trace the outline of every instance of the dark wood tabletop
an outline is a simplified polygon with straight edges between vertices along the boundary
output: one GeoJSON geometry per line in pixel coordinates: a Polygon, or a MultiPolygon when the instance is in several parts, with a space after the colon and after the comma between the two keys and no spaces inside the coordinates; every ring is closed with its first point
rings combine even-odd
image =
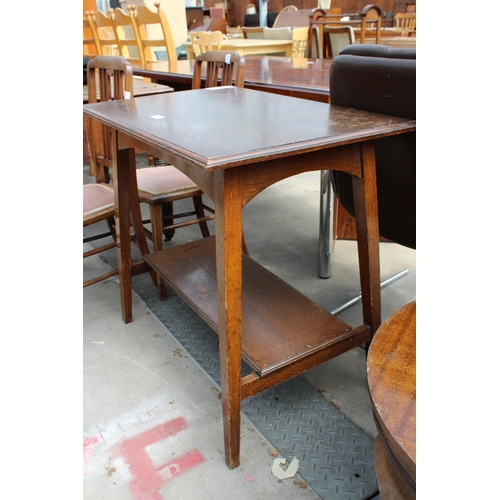
{"type": "Polygon", "coordinates": [[[115,175],[115,200],[118,211],[117,232],[123,321],[132,321],[130,243],[130,227],[132,222],[139,247],[146,262],[219,334],[223,420],[226,463],[232,469],[240,464],[240,436],[241,400],[282,382],[357,346],[368,343],[380,324],[380,288],[378,224],[374,139],[414,131],[416,121],[387,116],[243,88],[221,87],[85,105],[84,113],[110,126],[117,151],[113,164],[115,175]],[[338,319],[265,269],[242,252],[243,235],[242,208],[271,184],[300,173],[325,170],[339,170],[353,174],[362,297],[363,323],[353,327],[338,319]],[[152,253],[147,249],[136,191],[135,148],[145,150],[173,164],[192,179],[214,203],[216,214],[216,236],[152,253]],[[241,378],[241,359],[248,362],[253,369],[251,374],[241,378]]]}
{"type": "MultiPolygon", "coordinates": [[[[259,90],[324,102],[329,102],[329,71],[332,60],[326,59],[293,58],[274,56],[245,56],[245,88],[259,90]]],[[[191,89],[191,83],[194,66],[194,60],[182,60],[177,62],[176,71],[170,71],[168,62],[154,63],[154,69],[142,69],[134,68],[134,74],[149,78],[153,81],[164,83],[171,86],[176,90],[187,90],[191,89]]]]}
{"type": "Polygon", "coordinates": [[[381,497],[389,499],[403,498],[407,499],[415,498],[416,482],[416,300],[395,312],[377,331],[370,346],[367,362],[367,377],[369,390],[376,422],[379,432],[375,445],[377,473],[381,497]]]}

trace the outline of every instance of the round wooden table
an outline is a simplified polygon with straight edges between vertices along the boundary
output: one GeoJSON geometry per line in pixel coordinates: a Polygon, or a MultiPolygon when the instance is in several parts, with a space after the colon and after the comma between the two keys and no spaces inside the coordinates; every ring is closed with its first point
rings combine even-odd
{"type": "Polygon", "coordinates": [[[368,386],[376,423],[379,433],[375,441],[375,456],[377,477],[382,500],[416,499],[416,300],[400,309],[383,323],[376,333],[370,346],[367,361],[367,374],[368,386]]]}

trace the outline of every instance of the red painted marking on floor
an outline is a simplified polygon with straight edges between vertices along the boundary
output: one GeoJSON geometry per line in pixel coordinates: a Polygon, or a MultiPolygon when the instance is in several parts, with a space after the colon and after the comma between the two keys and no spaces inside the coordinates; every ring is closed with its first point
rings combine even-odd
{"type": "Polygon", "coordinates": [[[93,446],[102,440],[102,438],[99,434],[94,436],[91,436],[85,439],[83,443],[83,475],[88,476],[92,471],[92,467],[88,468],[88,464],[94,456],[93,450],[93,446]]]}
{"type": "Polygon", "coordinates": [[[101,440],[101,436],[92,436],[84,440],[83,445],[83,458],[84,462],[88,462],[89,459],[93,456],[93,452],[92,448],[94,444],[96,444],[101,440]]]}
{"type": "Polygon", "coordinates": [[[188,427],[184,417],[180,417],[159,425],[140,434],[124,441],[120,445],[120,454],[124,459],[133,478],[130,485],[136,500],[162,500],[162,497],[158,491],[166,482],[186,471],[205,460],[198,450],[193,450],[157,468],[146,450],[146,447],[175,435],[188,427]]]}

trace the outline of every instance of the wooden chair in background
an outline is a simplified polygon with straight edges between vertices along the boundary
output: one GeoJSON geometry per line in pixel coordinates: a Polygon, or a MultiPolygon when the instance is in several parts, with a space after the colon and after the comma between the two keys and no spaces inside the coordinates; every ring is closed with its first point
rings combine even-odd
{"type": "MultiPolygon", "coordinates": [[[[164,231],[183,227],[194,224],[199,224],[202,236],[206,237],[210,236],[207,221],[214,218],[212,214],[205,216],[205,209],[214,212],[209,207],[205,207],[202,200],[202,191],[186,176],[172,165],[158,167],[138,168],[136,177],[137,189],[131,191],[132,195],[138,197],[138,201],[149,205],[150,219],[141,221],[140,214],[132,214],[136,229],[140,228],[152,242],[154,251],[162,250],[164,231]],[[193,211],[176,214],[169,212],[164,218],[161,206],[170,206],[177,200],[192,198],[194,207],[193,211]],[[182,218],[183,222],[173,223],[177,218],[182,218]],[[151,224],[150,230],[142,224],[151,224]]],[[[112,174],[106,176],[106,171],[112,170],[112,151],[109,128],[91,119],[91,148],[96,171],[96,184],[84,186],[84,227],[108,219],[108,226],[113,227],[114,204],[110,207],[110,201],[115,201],[111,185],[107,185],[106,181],[112,181],[112,174]],[[98,207],[98,196],[103,199],[102,213],[97,219],[98,207]],[[96,194],[98,183],[103,189],[96,194]],[[108,196],[111,188],[112,197],[108,196]]],[[[97,102],[97,85],[99,85],[99,100],[122,99],[128,95],[133,98],[132,66],[123,56],[98,56],[89,63],[87,72],[89,102],[97,102]]],[[[167,296],[162,279],[153,273],[153,277],[161,300],[167,296]]],[[[85,284],[87,286],[115,274],[109,273],[104,277],[96,278],[85,284]]],[[[84,258],[100,252],[96,249],[84,254],[84,258]]],[[[113,228],[105,236],[115,236],[113,228]]],[[[83,242],[94,241],[97,237],[93,237],[83,242]]],[[[144,268],[139,267],[139,272],[144,272],[144,268]]],[[[114,248],[111,243],[107,248],[114,248]]],[[[148,253],[146,248],[143,252],[148,253]]]]}
{"type": "Polygon", "coordinates": [[[378,6],[373,4],[368,4],[360,11],[359,15],[361,18],[360,34],[360,38],[359,43],[364,45],[366,37],[366,31],[375,31],[376,44],[380,44],[382,21],[383,12],[378,6]]]}
{"type": "Polygon", "coordinates": [[[211,32],[203,31],[194,31],[189,34],[189,37],[192,43],[192,47],[193,53],[195,57],[201,54],[205,53],[209,50],[220,50],[220,43],[223,39],[223,35],[221,31],[215,31],[211,32]]]}
{"type": "Polygon", "coordinates": [[[115,36],[113,20],[100,11],[94,12],[86,12],[87,17],[95,43],[98,55],[120,55],[117,38],[115,36]]]}
{"type": "Polygon", "coordinates": [[[397,30],[406,31],[416,31],[416,13],[396,13],[394,17],[394,24],[397,30]]]}
{"type": "Polygon", "coordinates": [[[84,17],[83,20],[83,57],[88,58],[93,58],[97,56],[97,49],[88,19],[84,17]]]}
{"type": "Polygon", "coordinates": [[[137,7],[131,5],[129,9],[136,39],[140,40],[140,45],[144,54],[146,64],[150,64],[160,60],[158,55],[154,56],[152,49],[159,49],[154,52],[158,52],[164,49],[169,63],[169,69],[176,72],[177,66],[177,55],[172,33],[167,19],[164,13],[160,8],[160,2],[154,2],[158,12],[151,11],[147,6],[141,5],[137,7]],[[161,36],[154,39],[155,33],[161,36]]]}
{"type": "Polygon", "coordinates": [[[294,28],[292,31],[292,38],[293,42],[292,47],[292,58],[302,58],[306,57],[306,50],[308,42],[309,36],[309,27],[305,27],[301,28],[294,28]]]}
{"type": "Polygon", "coordinates": [[[331,26],[324,26],[324,42],[323,57],[328,58],[333,58],[337,56],[342,48],[348,45],[354,44],[355,40],[354,29],[350,26],[337,27],[331,26]]]}
{"type": "Polygon", "coordinates": [[[273,28],[278,26],[278,24],[277,23],[280,16],[283,12],[296,11],[299,9],[296,6],[292,5],[287,5],[289,6],[285,6],[278,14],[273,24],[273,28]]]}
{"type": "Polygon", "coordinates": [[[196,57],[193,74],[192,89],[198,89],[202,88],[201,81],[203,67],[205,66],[205,88],[220,86],[233,85],[233,79],[235,86],[244,88],[244,80],[245,62],[244,57],[236,52],[220,51],[208,51],[196,57]]]}
{"type": "Polygon", "coordinates": [[[139,40],[136,38],[131,16],[119,7],[108,11],[113,22],[113,27],[116,39],[117,39],[120,52],[120,55],[126,57],[133,67],[139,67],[145,70],[146,63],[143,51],[139,40]]]}
{"type": "MultiPolygon", "coordinates": [[[[98,157],[99,161],[95,165],[95,183],[83,185],[83,228],[105,221],[108,226],[108,232],[99,232],[83,239],[84,244],[103,239],[112,236],[114,242],[96,247],[83,253],[83,259],[116,247],[114,190],[107,182],[107,170],[112,167],[111,162],[109,138],[108,134],[104,135],[104,140],[101,139],[99,124],[90,119],[91,145],[92,158],[98,157]]],[[[132,68],[113,57],[111,61],[98,55],[87,65],[88,99],[89,103],[109,100],[113,94],[116,99],[123,99],[126,92],[133,92],[132,68]]],[[[116,269],[83,282],[83,287],[102,281],[118,274],[118,270],[116,269]]]]}

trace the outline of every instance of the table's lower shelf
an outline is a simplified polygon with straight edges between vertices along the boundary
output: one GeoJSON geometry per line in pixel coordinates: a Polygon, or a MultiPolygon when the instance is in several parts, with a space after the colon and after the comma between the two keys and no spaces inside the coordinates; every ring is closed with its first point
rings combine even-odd
{"type": "MultiPolygon", "coordinates": [[[[340,353],[367,342],[370,337],[369,327],[353,329],[247,256],[243,254],[242,331],[242,358],[261,376],[265,376],[326,350],[336,349],[340,353]]],[[[218,332],[218,317],[215,242],[214,236],[147,255],[144,259],[214,330],[218,332]]]]}

